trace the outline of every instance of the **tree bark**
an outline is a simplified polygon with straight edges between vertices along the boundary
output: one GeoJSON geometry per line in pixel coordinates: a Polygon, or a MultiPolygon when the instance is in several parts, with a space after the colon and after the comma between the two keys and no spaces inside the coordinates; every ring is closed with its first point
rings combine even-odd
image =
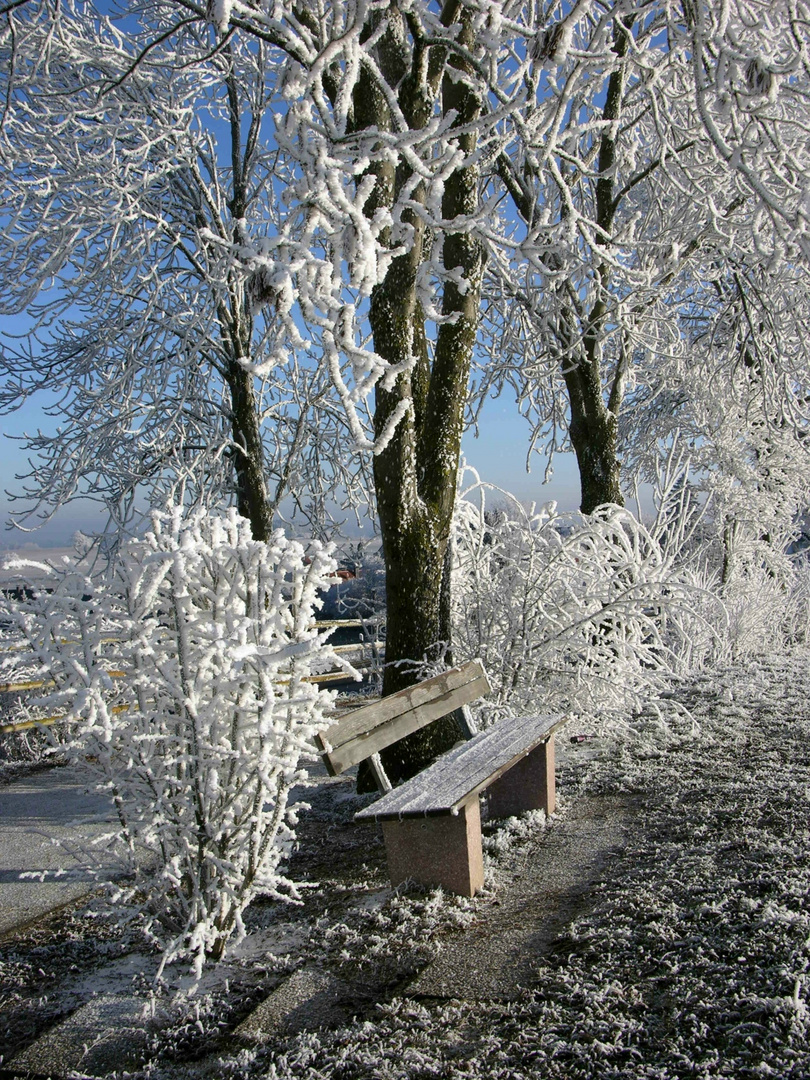
{"type": "MultiPolygon", "coordinates": [[[[623,355],[618,358],[608,402],[604,400],[602,382],[602,350],[608,316],[610,268],[606,261],[595,267],[596,297],[582,329],[582,355],[578,363],[563,373],[569,396],[571,414],[569,434],[577,458],[581,484],[581,512],[588,514],[604,503],[623,504],[620,482],[620,463],[617,457],[618,411],[621,404],[623,380],[623,355]]],[[[616,138],[621,117],[624,82],[624,68],[619,64],[610,75],[603,112],[604,129],[600,142],[595,198],[596,203],[597,245],[609,243],[617,207],[615,193],[616,138]]],[[[632,17],[627,25],[615,19],[613,50],[618,60],[626,56],[632,17]]]]}
{"type": "MultiPolygon", "coordinates": [[[[411,215],[415,238],[410,251],[394,260],[383,283],[373,291],[370,314],[375,350],[393,365],[410,360],[413,367],[390,388],[376,390],[374,422],[378,438],[403,399],[413,403],[386,446],[375,456],[374,475],[386,573],[387,607],[386,663],[382,694],[387,695],[412,684],[419,676],[417,666],[425,660],[443,662],[450,643],[447,617],[449,584],[445,569],[455,499],[464,409],[466,404],[472,351],[478,328],[483,262],[482,246],[468,231],[448,232],[443,243],[444,270],[462,272],[466,287],[449,281],[444,286],[442,312],[454,321],[440,324],[431,359],[416,289],[417,274],[424,257],[425,227],[419,215],[411,215]]],[[[383,754],[383,763],[393,783],[408,778],[458,740],[460,733],[455,717],[448,717],[401,741],[383,754]]],[[[418,48],[410,74],[400,82],[400,102],[412,126],[422,126],[430,115],[428,92],[437,92],[442,68],[432,47],[426,77],[417,75],[418,48]]],[[[457,169],[446,181],[441,214],[445,221],[471,216],[477,208],[479,175],[477,165],[457,169]]],[[[456,111],[455,127],[470,124],[482,106],[472,87],[445,74],[441,83],[443,112],[456,111]]],[[[443,17],[463,24],[461,44],[472,46],[470,17],[455,3],[447,3],[443,17]]],[[[411,177],[402,169],[394,176],[382,176],[382,165],[377,176],[398,188],[411,177]]],[[[466,154],[475,150],[475,134],[462,133],[458,141],[466,154]]],[[[467,61],[453,57],[447,64],[463,71],[467,61]]],[[[378,182],[374,201],[384,198],[385,183],[378,182]]],[[[358,102],[357,116],[369,104],[358,102]]]]}
{"type": "Polygon", "coordinates": [[[264,464],[264,452],[261,433],[258,404],[253,383],[253,376],[238,363],[238,359],[234,359],[227,364],[226,377],[231,399],[231,427],[234,445],[233,454],[233,463],[236,485],[237,507],[239,514],[250,521],[252,534],[255,540],[268,542],[273,530],[273,509],[268,496],[264,464]]]}
{"type": "MultiPolygon", "coordinates": [[[[243,283],[232,278],[229,290],[229,308],[223,307],[221,313],[223,343],[227,356],[223,373],[230,395],[233,460],[238,513],[250,521],[252,534],[255,540],[268,542],[273,530],[274,506],[268,495],[259,403],[256,394],[253,375],[241,363],[249,357],[253,326],[243,283]]],[[[248,204],[249,166],[259,133],[260,118],[254,111],[251,115],[245,146],[242,145],[242,114],[236,81],[231,71],[226,79],[229,117],[230,150],[233,188],[229,206],[235,223],[244,218],[248,204]]],[[[238,231],[234,228],[234,239],[238,239],[238,231]]]]}
{"type": "Polygon", "coordinates": [[[598,506],[608,503],[623,505],[623,498],[620,486],[620,464],[616,454],[618,421],[616,415],[604,406],[600,394],[580,395],[578,386],[571,386],[577,380],[566,375],[571,409],[569,436],[576,455],[580,477],[581,493],[580,510],[585,514],[593,513],[598,506]]]}

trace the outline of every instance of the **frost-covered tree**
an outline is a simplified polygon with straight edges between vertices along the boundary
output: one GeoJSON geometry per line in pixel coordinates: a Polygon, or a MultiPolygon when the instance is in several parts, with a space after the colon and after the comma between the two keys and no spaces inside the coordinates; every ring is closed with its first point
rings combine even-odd
{"type": "Polygon", "coordinates": [[[139,498],[160,505],[176,494],[210,506],[230,496],[260,539],[268,539],[282,499],[293,496],[306,517],[322,526],[328,496],[352,503],[367,496],[362,460],[347,452],[346,422],[327,373],[294,336],[260,376],[251,367],[264,356],[271,310],[261,282],[232,264],[225,250],[255,226],[270,231],[278,228],[278,198],[285,185],[284,165],[261,131],[271,120],[278,72],[268,47],[231,41],[211,54],[210,28],[186,19],[160,63],[138,62],[139,48],[162,27],[161,12],[143,7],[143,26],[121,28],[86,5],[30,4],[22,13],[7,12],[4,39],[5,105],[0,147],[3,162],[2,201],[8,212],[3,245],[3,314],[26,311],[32,331],[20,341],[7,334],[0,353],[0,404],[9,411],[40,392],[59,424],[57,432],[37,432],[25,441],[33,460],[22,491],[35,505],[21,514],[22,524],[51,512],[77,493],[101,500],[119,529],[129,525],[139,498]]]}
{"type": "Polygon", "coordinates": [[[689,442],[693,483],[710,495],[718,542],[722,551],[723,581],[727,581],[743,548],[766,559],[779,557],[797,536],[810,491],[810,445],[807,434],[810,417],[810,361],[806,331],[810,310],[806,273],[801,267],[783,265],[768,269],[729,257],[704,279],[690,278],[671,300],[681,322],[685,350],[667,368],[634,392],[623,438],[629,466],[648,479],[654,471],[658,440],[689,442]]]}
{"type": "MultiPolygon", "coordinates": [[[[5,148],[9,205],[15,208],[5,240],[15,272],[36,264],[29,299],[86,250],[105,265],[109,235],[140,221],[143,180],[187,184],[186,169],[200,173],[193,198],[205,204],[184,222],[190,233],[176,257],[183,273],[201,250],[218,322],[234,289],[264,329],[260,349],[249,335],[233,356],[240,372],[274,381],[304,337],[327,376],[357,453],[371,455],[387,577],[388,627],[385,693],[411,680],[420,661],[442,655],[450,638],[447,556],[472,360],[492,332],[486,362],[505,367],[531,409],[546,371],[554,371],[550,401],[541,402],[542,424],[555,424],[570,409],[569,431],[583,469],[584,509],[620,496],[615,440],[618,403],[639,349],[661,363],[671,334],[662,291],[698,250],[727,247],[758,222],[766,224],[771,251],[800,249],[805,227],[797,209],[792,233],[777,229],[779,167],[759,192],[744,145],[726,154],[730,138],[748,138],[734,116],[751,119],[759,138],[769,128],[761,78],[737,76],[747,62],[768,64],[745,22],[762,4],[643,0],[492,0],[212,3],[166,1],[128,5],[119,21],[102,18],[89,6],[23,4],[6,10],[5,148]],[[132,177],[127,198],[99,208],[93,239],[61,214],[82,198],[81,163],[95,151],[112,174],[132,177]],[[53,132],[86,133],[86,148],[45,178],[30,170],[28,146],[44,145],[53,132]],[[239,155],[186,151],[187,133],[216,111],[239,155]],[[703,83],[712,65],[734,84],[729,127],[712,120],[721,100],[703,83]],[[232,196],[249,167],[249,147],[264,164],[247,185],[268,193],[262,214],[232,196]],[[234,95],[230,64],[262,71],[234,95]],[[694,68],[697,47],[706,53],[705,71],[694,68]],[[736,66],[716,59],[737,46],[736,66]]],[[[778,9],[781,42],[796,34],[794,76],[799,88],[773,120],[778,138],[802,103],[805,26],[788,3],[778,9]]],[[[456,737],[451,722],[415,738],[406,772],[456,737]]],[[[161,204],[144,216],[173,232],[172,217],[161,204]]],[[[801,139],[793,131],[786,143],[804,161],[801,139]]],[[[55,288],[68,289],[74,272],[66,269],[55,288]]]]}
{"type": "MultiPolygon", "coordinates": [[[[798,161],[806,161],[807,75],[803,64],[809,38],[801,4],[594,4],[591,20],[601,11],[611,51],[604,63],[593,65],[592,52],[599,35],[585,31],[589,20],[572,23],[569,37],[551,35],[543,45],[559,71],[548,90],[559,102],[557,126],[515,146],[519,156],[502,155],[497,166],[523,222],[512,251],[505,249],[488,265],[487,317],[494,333],[478,394],[512,383],[533,429],[533,441],[552,451],[571,445],[579,462],[584,512],[606,502],[622,503],[620,446],[637,424],[647,428],[645,389],[678,384],[695,348],[689,320],[711,318],[717,303],[711,285],[745,262],[758,277],[756,304],[774,287],[777,307],[784,292],[774,265],[789,262],[806,277],[805,224],[801,207],[798,161]],[[696,51],[707,51],[706,68],[695,70],[696,51]],[[494,353],[511,357],[512,365],[492,364],[494,353]]],[[[808,370],[807,343],[790,333],[776,344],[774,376],[793,398],[796,369],[808,370]]],[[[701,381],[713,382],[712,369],[701,364],[701,381]]]]}
{"type": "MultiPolygon", "coordinates": [[[[5,13],[5,121],[6,200],[14,212],[5,240],[13,307],[22,307],[48,285],[65,299],[78,275],[89,284],[98,270],[122,274],[114,239],[121,230],[146,231],[143,262],[116,280],[111,292],[121,296],[132,279],[163,282],[162,266],[150,261],[155,233],[165,239],[186,301],[201,278],[211,301],[203,326],[215,323],[233,343],[234,373],[273,378],[305,332],[338,397],[358,451],[373,453],[376,497],[387,571],[388,622],[386,692],[413,678],[412,664],[441,649],[450,637],[442,589],[471,356],[476,337],[491,193],[483,183],[484,168],[504,139],[503,122],[533,94],[526,81],[538,18],[533,6],[505,14],[497,4],[374,4],[236,6],[162,3],[128,6],[119,24],[88,6],[22,5],[5,13]],[[200,146],[198,114],[217,110],[248,151],[271,147],[279,168],[249,178],[272,196],[273,213],[253,216],[235,193],[249,160],[242,151],[223,163],[217,145],[200,146]],[[228,65],[237,50],[248,65],[266,58],[262,77],[251,82],[254,122],[242,130],[228,65]],[[267,330],[260,351],[239,331],[244,307],[233,313],[232,288],[250,295],[249,311],[263,311],[267,330]],[[179,226],[160,193],[176,185],[193,190],[179,226]],[[48,149],[55,131],[66,136],[58,163],[48,149]],[[158,190],[157,205],[142,201],[143,190],[158,190]]],[[[456,735],[446,724],[416,756],[432,753],[456,735]]],[[[171,312],[172,342],[189,340],[189,328],[171,312]]],[[[201,307],[187,301],[188,323],[196,326],[201,307]]],[[[143,303],[125,304],[140,325],[143,303]]]]}

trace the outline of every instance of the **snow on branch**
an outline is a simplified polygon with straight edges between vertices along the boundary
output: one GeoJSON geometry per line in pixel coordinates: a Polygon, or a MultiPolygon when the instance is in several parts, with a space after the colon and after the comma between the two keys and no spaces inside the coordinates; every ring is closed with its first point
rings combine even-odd
{"type": "Polygon", "coordinates": [[[306,777],[300,764],[333,696],[309,680],[313,672],[337,665],[355,674],[330,648],[314,624],[320,593],[337,567],[330,547],[313,542],[307,550],[278,530],[266,544],[252,540],[249,523],[232,512],[220,517],[178,509],[152,518],[152,531],[122,547],[104,579],[88,579],[74,572],[52,573],[47,585],[11,606],[11,615],[43,677],[53,680],[54,689],[41,702],[64,710],[70,723],[63,750],[92,769],[114,804],[120,826],[104,840],[135,878],[119,889],[124,900],[139,907],[145,928],[163,948],[163,963],[189,956],[198,976],[207,957],[219,958],[233,932],[242,933],[242,913],[259,892],[296,899],[297,890],[280,869],[301,807],[289,801],[292,788],[306,777]]]}
{"type": "Polygon", "coordinates": [[[528,508],[506,492],[482,483],[471,468],[472,481],[462,492],[455,519],[453,596],[455,644],[458,656],[482,656],[495,692],[485,708],[494,716],[549,709],[606,717],[625,730],[630,715],[648,706],[680,676],[711,661],[718,651],[724,616],[722,604],[683,573],[679,561],[684,536],[666,536],[667,510],[651,530],[623,508],[607,505],[591,515],[559,514],[554,503],[528,508]]]}
{"type": "MultiPolygon", "coordinates": [[[[439,338],[460,312],[447,298],[477,292],[450,253],[462,238],[476,242],[486,260],[483,298],[468,327],[483,368],[477,394],[512,386],[538,445],[565,448],[574,383],[597,388],[591,406],[610,425],[636,391],[678,381],[692,354],[688,323],[735,261],[785,280],[805,261],[808,159],[808,28],[789,1],[514,3],[303,3],[162,2],[129,4],[126,32],[85,5],[36,3],[9,10],[0,32],[0,200],[10,209],[0,244],[0,309],[28,315],[35,333],[29,348],[2,351],[0,407],[14,408],[29,395],[63,384],[70,434],[28,441],[48,467],[32,471],[29,490],[50,509],[88,483],[121,519],[140,485],[173,494],[185,483],[224,490],[252,444],[257,473],[271,475],[280,497],[319,473],[318,509],[345,490],[356,505],[370,459],[413,414],[406,404],[423,348],[428,370],[439,338]],[[255,438],[234,422],[234,400],[252,394],[262,415],[280,415],[255,438]],[[393,391],[403,400],[378,438],[372,420],[374,390],[393,391]],[[403,303],[397,320],[380,317],[372,334],[372,307],[386,287],[403,303]],[[462,174],[471,194],[463,207],[447,193],[462,174]],[[461,90],[474,105],[464,114],[447,104],[461,90]],[[317,443],[320,451],[306,461],[302,447],[317,443]]],[[[790,349],[796,337],[771,352],[784,386],[807,357],[790,349]]]]}

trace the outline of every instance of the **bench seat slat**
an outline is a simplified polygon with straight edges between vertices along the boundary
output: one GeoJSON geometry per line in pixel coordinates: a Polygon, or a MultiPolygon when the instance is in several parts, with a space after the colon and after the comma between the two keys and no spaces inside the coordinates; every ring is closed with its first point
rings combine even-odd
{"type": "Polygon", "coordinates": [[[454,813],[502,775],[518,761],[551,736],[569,717],[557,714],[505,719],[445,754],[425,770],[355,815],[357,820],[384,820],[454,813]]]}
{"type": "Polygon", "coordinates": [[[338,721],[315,737],[331,775],[336,775],[450,712],[487,694],[490,688],[481,660],[476,660],[356,710],[338,721]]]}

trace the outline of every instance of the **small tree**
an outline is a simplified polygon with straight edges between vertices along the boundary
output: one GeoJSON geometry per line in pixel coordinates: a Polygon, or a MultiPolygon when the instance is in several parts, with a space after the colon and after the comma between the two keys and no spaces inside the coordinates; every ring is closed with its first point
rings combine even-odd
{"type": "Polygon", "coordinates": [[[304,778],[298,763],[332,696],[307,680],[318,662],[339,662],[313,625],[318,593],[336,567],[329,548],[313,543],[308,552],[277,530],[266,543],[252,540],[249,522],[233,512],[221,517],[194,513],[184,520],[179,509],[167,515],[154,514],[150,533],[123,546],[106,579],[99,584],[72,572],[54,575],[53,589],[17,603],[12,613],[43,673],[56,684],[46,704],[61,705],[77,725],[63,747],[72,758],[88,762],[113,800],[121,828],[106,839],[133,875],[121,895],[140,904],[150,931],[163,948],[163,965],[177,956],[190,955],[198,975],[207,956],[219,959],[233,930],[243,933],[242,914],[258,891],[295,898],[295,886],[279,872],[284,842],[291,838],[297,808],[288,801],[292,787],[304,778]]]}

